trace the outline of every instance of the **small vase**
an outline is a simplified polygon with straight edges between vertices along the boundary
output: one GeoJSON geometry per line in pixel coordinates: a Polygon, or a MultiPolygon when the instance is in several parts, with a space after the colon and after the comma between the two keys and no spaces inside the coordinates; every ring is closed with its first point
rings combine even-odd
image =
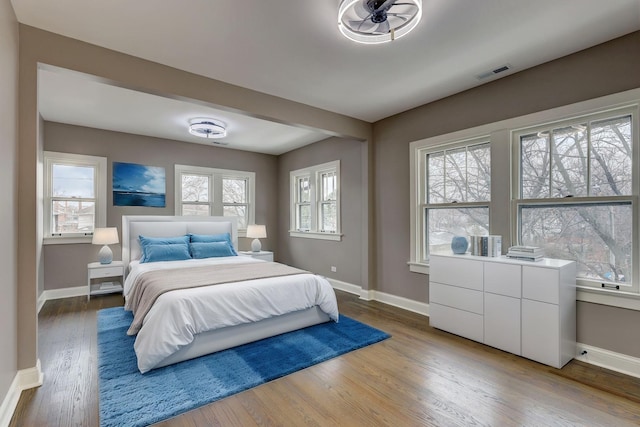
{"type": "Polygon", "coordinates": [[[454,254],[465,254],[468,248],[468,241],[466,237],[462,236],[454,236],[451,243],[451,248],[454,254]]]}

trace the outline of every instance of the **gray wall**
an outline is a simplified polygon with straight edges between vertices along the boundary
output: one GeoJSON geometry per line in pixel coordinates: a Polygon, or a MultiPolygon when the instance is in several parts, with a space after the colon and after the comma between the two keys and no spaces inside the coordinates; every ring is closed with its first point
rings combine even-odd
{"type": "Polygon", "coordinates": [[[2,0],[0,4],[0,148],[0,186],[3,201],[0,205],[0,233],[3,237],[3,243],[0,247],[0,291],[2,295],[0,299],[0,341],[2,345],[0,349],[0,403],[4,400],[17,371],[17,275],[17,191],[17,152],[18,130],[17,124],[18,110],[18,25],[10,1],[2,0]]]}
{"type": "MultiPolygon", "coordinates": [[[[640,31],[629,35],[452,96],[382,120],[374,124],[375,162],[375,206],[378,290],[424,302],[428,301],[428,276],[409,272],[407,264],[409,257],[409,142],[502,120],[640,87],[640,31]]],[[[640,324],[640,312],[578,302],[578,340],[583,343],[634,356],[640,358],[640,329],[634,326],[640,324]]],[[[510,170],[504,155],[505,161],[492,164],[493,176],[509,176],[510,170]]],[[[491,224],[509,224],[508,209],[495,212],[491,224]]]]}
{"type": "MultiPolygon", "coordinates": [[[[256,198],[255,221],[259,224],[267,224],[267,230],[276,230],[277,224],[277,156],[268,155],[212,146],[175,141],[50,122],[44,122],[44,150],[107,157],[107,226],[117,226],[121,238],[121,215],[174,215],[174,164],[248,171],[256,172],[256,198]],[[163,167],[166,175],[166,208],[161,208],[113,206],[112,191],[112,162],[124,162],[163,167]]],[[[98,247],[88,244],[44,245],[44,288],[47,290],[86,285],[86,263],[97,260],[98,247]]],[[[261,239],[265,250],[277,247],[277,233],[268,233],[268,239],[261,239]]],[[[240,238],[239,245],[241,250],[250,250],[250,239],[240,238]]],[[[121,245],[111,245],[116,260],[121,258],[121,245]]]]}
{"type": "Polygon", "coordinates": [[[279,156],[278,169],[278,187],[279,191],[278,208],[278,243],[276,257],[278,261],[289,264],[335,279],[357,285],[362,285],[361,268],[364,252],[362,246],[362,221],[363,209],[362,156],[363,142],[338,138],[330,138],[279,156]],[[340,168],[341,230],[344,235],[341,241],[332,241],[294,237],[290,237],[288,231],[290,227],[290,188],[289,173],[292,171],[336,160],[340,160],[340,168]],[[337,272],[331,272],[330,266],[336,266],[337,272]]]}

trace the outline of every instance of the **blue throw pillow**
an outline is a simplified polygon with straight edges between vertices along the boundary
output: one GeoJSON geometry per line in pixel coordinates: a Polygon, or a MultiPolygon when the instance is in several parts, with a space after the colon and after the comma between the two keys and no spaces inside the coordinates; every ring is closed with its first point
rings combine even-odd
{"type": "Polygon", "coordinates": [[[237,256],[237,254],[231,245],[225,241],[221,241],[219,242],[194,242],[190,243],[191,253],[192,258],[196,259],[216,257],[237,256]]]}
{"type": "Polygon", "coordinates": [[[179,243],[181,244],[150,244],[145,247],[145,259],[141,263],[157,262],[162,261],[169,261],[186,260],[191,259],[188,244],[179,243]]]}
{"type": "Polygon", "coordinates": [[[146,262],[147,255],[146,254],[146,248],[150,245],[157,245],[180,244],[184,244],[187,248],[187,253],[188,251],[189,235],[178,236],[174,237],[146,237],[140,234],[139,239],[141,247],[141,257],[140,262],[142,263],[146,262]]]}
{"type": "Polygon", "coordinates": [[[231,237],[230,233],[221,233],[219,234],[213,234],[209,235],[199,234],[189,234],[190,242],[193,243],[199,243],[222,242],[227,242],[229,245],[234,256],[238,255],[233,246],[233,242],[231,241],[231,237]]]}

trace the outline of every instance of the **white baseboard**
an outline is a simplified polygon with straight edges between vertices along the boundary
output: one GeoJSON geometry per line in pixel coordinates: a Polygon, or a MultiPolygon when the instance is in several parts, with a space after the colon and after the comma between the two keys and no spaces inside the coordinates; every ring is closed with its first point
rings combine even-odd
{"type": "Polygon", "coordinates": [[[73,287],[58,289],[48,290],[44,290],[38,299],[38,306],[37,308],[39,313],[46,300],[50,300],[66,298],[81,296],[87,296],[87,286],[79,286],[77,287],[73,287]]]}
{"type": "Polygon", "coordinates": [[[634,357],[604,349],[587,345],[581,343],[577,343],[577,353],[575,359],[604,368],[639,378],[640,378],[640,358],[634,357]]]}
{"type": "Polygon", "coordinates": [[[18,404],[21,393],[24,390],[41,386],[43,382],[43,375],[40,364],[40,360],[38,359],[35,367],[18,371],[15,376],[5,397],[5,398],[0,406],[0,427],[4,427],[9,426],[12,417],[18,404]]]}
{"type": "Polygon", "coordinates": [[[416,313],[426,316],[429,316],[429,304],[420,302],[406,298],[397,296],[395,295],[377,291],[369,291],[374,294],[372,299],[383,303],[407,310],[416,313]]]}
{"type": "Polygon", "coordinates": [[[329,282],[333,288],[357,295],[361,295],[362,290],[361,286],[345,282],[330,278],[325,277],[329,282]]]}
{"type": "Polygon", "coordinates": [[[374,300],[423,315],[428,316],[428,304],[386,293],[374,290],[364,290],[361,286],[344,282],[329,278],[327,279],[335,289],[345,291],[360,296],[360,298],[369,301],[374,300]]]}

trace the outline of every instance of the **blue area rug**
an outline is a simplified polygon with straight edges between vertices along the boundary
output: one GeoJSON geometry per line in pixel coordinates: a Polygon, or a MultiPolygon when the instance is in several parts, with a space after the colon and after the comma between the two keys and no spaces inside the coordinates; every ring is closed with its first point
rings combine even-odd
{"type": "Polygon", "coordinates": [[[99,310],[98,315],[98,362],[100,423],[101,427],[114,426],[146,426],[256,386],[348,352],[387,339],[389,334],[341,315],[339,323],[330,322],[291,332],[152,371],[143,375],[138,371],[136,357],[133,347],[135,337],[127,336],[126,331],[132,320],[132,315],[121,307],[99,310]]]}

